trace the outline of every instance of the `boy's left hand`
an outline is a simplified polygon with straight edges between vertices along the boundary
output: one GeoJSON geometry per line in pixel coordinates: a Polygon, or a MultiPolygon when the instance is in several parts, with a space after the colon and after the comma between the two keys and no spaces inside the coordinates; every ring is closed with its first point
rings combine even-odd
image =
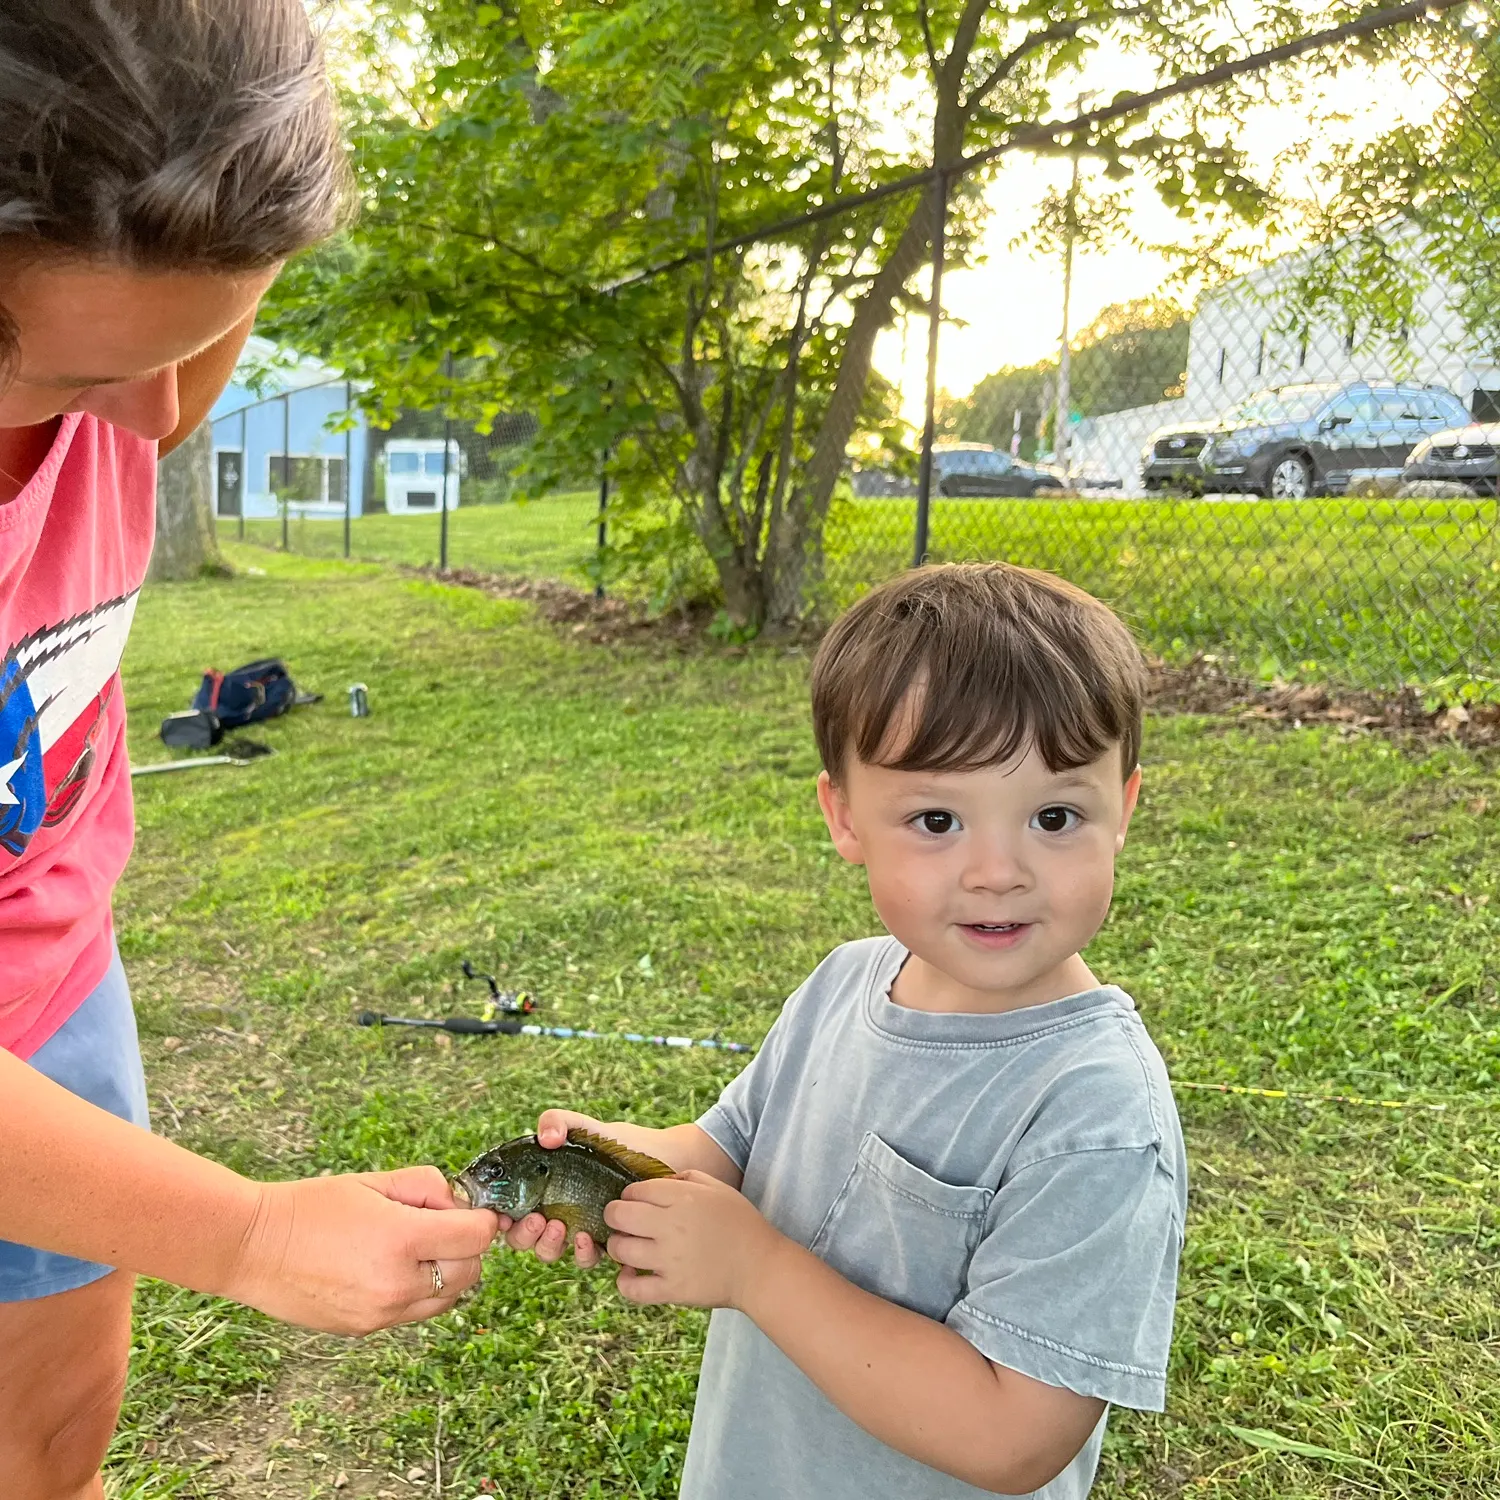
{"type": "Polygon", "coordinates": [[[781,1236],[740,1192],[698,1170],[676,1176],[630,1184],[621,1198],[606,1205],[605,1218],[611,1230],[607,1251],[623,1267],[616,1282],[623,1298],[638,1304],[668,1303],[709,1307],[741,1307],[781,1236]]]}

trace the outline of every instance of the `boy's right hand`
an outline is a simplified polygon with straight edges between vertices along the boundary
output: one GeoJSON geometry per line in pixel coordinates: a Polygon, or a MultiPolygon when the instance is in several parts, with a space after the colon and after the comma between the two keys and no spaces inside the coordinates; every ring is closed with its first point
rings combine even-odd
{"type": "MultiPolygon", "coordinates": [[[[499,1215],[500,1227],[506,1242],[512,1249],[534,1252],[542,1262],[551,1263],[563,1258],[567,1249],[568,1227],[558,1220],[547,1221],[540,1212],[533,1212],[517,1222],[504,1214],[499,1215]]],[[[592,1117],[563,1109],[548,1109],[539,1118],[536,1133],[539,1142],[545,1149],[555,1149],[565,1144],[569,1130],[582,1129],[609,1135],[607,1125],[592,1117]]],[[[596,1266],[602,1258],[601,1250],[588,1234],[581,1232],[574,1237],[575,1262],[584,1270],[596,1266]]]]}
{"type": "Polygon", "coordinates": [[[443,1174],[433,1167],[412,1167],[395,1171],[260,1184],[255,1215],[244,1236],[227,1285],[213,1289],[287,1322],[338,1334],[361,1335],[400,1323],[418,1321],[450,1310],[462,1293],[480,1280],[481,1256],[500,1230],[493,1211],[458,1208],[443,1174]],[[441,1275],[442,1291],[435,1294],[434,1262],[441,1275]]]}

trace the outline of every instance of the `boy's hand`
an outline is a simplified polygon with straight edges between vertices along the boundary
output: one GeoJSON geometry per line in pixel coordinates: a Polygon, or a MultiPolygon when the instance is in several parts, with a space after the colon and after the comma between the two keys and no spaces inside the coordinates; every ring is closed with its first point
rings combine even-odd
{"type": "Polygon", "coordinates": [[[741,1193],[699,1170],[629,1185],[621,1199],[605,1205],[605,1220],[613,1231],[607,1244],[609,1255],[623,1266],[616,1283],[623,1298],[638,1304],[672,1303],[682,1305],[744,1308],[758,1278],[767,1268],[782,1237],[741,1193]]]}
{"type": "MultiPolygon", "coordinates": [[[[568,1228],[559,1220],[547,1221],[540,1212],[535,1212],[516,1222],[504,1214],[499,1215],[500,1228],[508,1245],[514,1250],[533,1251],[545,1264],[554,1262],[566,1255],[568,1228]]],[[[568,1131],[578,1128],[608,1135],[607,1126],[594,1118],[569,1110],[549,1109],[540,1115],[536,1131],[539,1143],[546,1149],[556,1149],[566,1142],[568,1131]]],[[[574,1240],[575,1259],[580,1268],[589,1269],[597,1265],[601,1258],[600,1250],[587,1233],[579,1233],[574,1240]]]]}

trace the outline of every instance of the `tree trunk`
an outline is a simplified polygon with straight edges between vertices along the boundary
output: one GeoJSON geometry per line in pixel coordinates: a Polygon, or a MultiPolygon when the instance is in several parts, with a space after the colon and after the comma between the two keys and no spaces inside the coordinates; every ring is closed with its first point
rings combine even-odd
{"type": "Polygon", "coordinates": [[[205,421],[176,449],[159,462],[155,541],[147,581],[168,581],[193,579],[220,563],[212,504],[213,443],[211,422],[205,421]]]}
{"type": "MultiPolygon", "coordinates": [[[[855,299],[834,392],[819,428],[813,451],[795,486],[778,529],[773,529],[766,565],[767,622],[775,628],[796,626],[808,606],[808,594],[822,582],[824,525],[834,489],[867,392],[876,336],[894,320],[897,297],[928,256],[940,188],[935,184],[916,205],[887,259],[861,298],[855,299]]],[[[965,126],[956,93],[946,80],[940,80],[934,127],[934,162],[947,165],[961,157],[965,126]]],[[[947,65],[953,77],[960,77],[965,56],[947,65]]]]}

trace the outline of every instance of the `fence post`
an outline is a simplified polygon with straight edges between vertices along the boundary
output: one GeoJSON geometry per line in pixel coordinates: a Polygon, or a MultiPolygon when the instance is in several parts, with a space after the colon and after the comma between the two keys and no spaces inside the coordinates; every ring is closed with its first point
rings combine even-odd
{"type": "Polygon", "coordinates": [[[609,475],[608,470],[609,450],[606,446],[601,455],[598,520],[597,531],[597,563],[598,567],[594,597],[599,600],[605,598],[605,590],[602,571],[607,540],[607,523],[606,518],[609,493],[609,475]]]}
{"type": "Polygon", "coordinates": [[[243,407],[240,412],[240,474],[238,516],[238,538],[242,543],[245,538],[245,505],[248,487],[247,412],[243,407]]]}
{"type": "Polygon", "coordinates": [[[918,568],[926,561],[928,552],[930,500],[935,432],[936,372],[941,314],[941,284],[945,247],[948,173],[939,171],[933,185],[932,266],[924,424],[919,472],[913,566],[918,568]]]}
{"type": "Polygon", "coordinates": [[[440,498],[440,508],[441,518],[439,571],[445,573],[448,567],[449,530],[447,501],[450,464],[450,448],[452,425],[451,416],[453,360],[451,351],[444,357],[448,386],[445,402],[445,409],[442,488],[440,498]]]}
{"type": "MultiPolygon", "coordinates": [[[[346,425],[344,437],[345,460],[344,477],[343,555],[346,560],[351,556],[351,511],[352,477],[351,463],[352,455],[352,429],[346,425]]],[[[352,409],[352,382],[346,380],[346,419],[352,409]]]]}
{"type": "Polygon", "coordinates": [[[289,391],[282,395],[283,411],[283,446],[282,457],[283,463],[282,494],[280,498],[282,530],[282,551],[289,551],[289,532],[288,528],[289,506],[287,492],[290,488],[289,407],[289,391]]]}

